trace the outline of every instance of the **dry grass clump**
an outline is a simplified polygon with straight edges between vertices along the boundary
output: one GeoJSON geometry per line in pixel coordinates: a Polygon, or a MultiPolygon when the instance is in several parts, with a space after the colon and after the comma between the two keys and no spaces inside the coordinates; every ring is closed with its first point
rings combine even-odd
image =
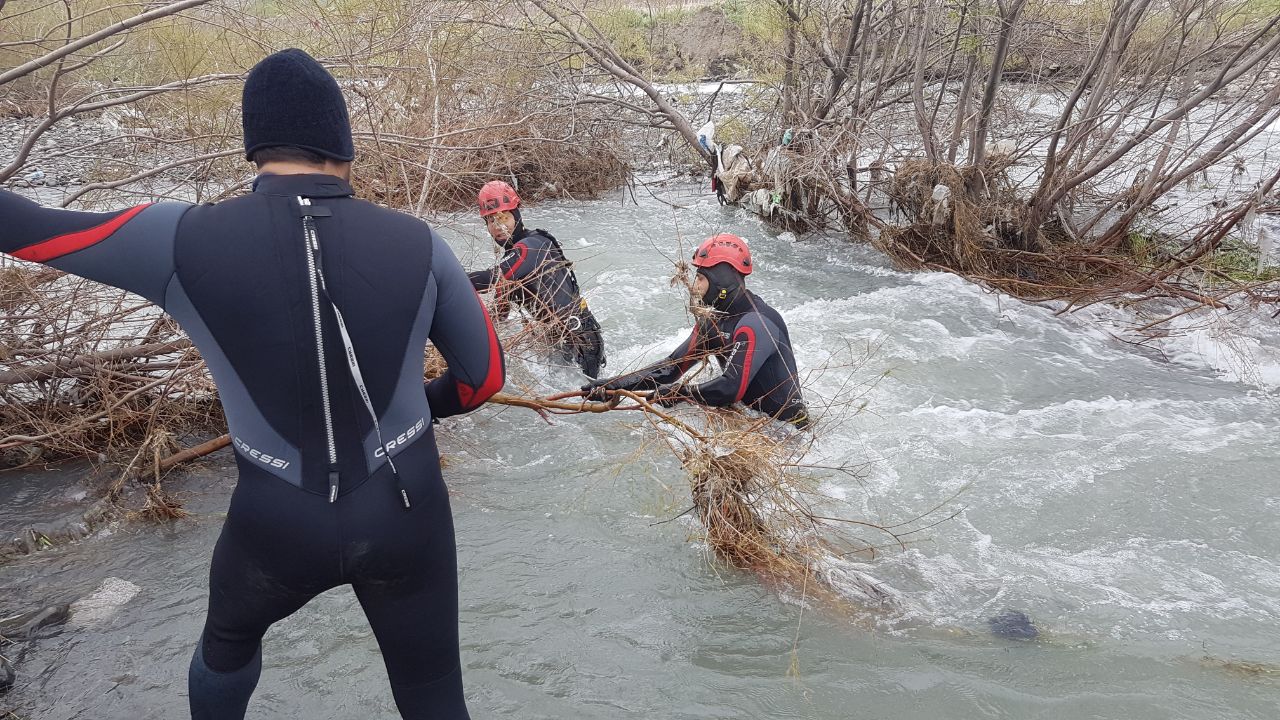
{"type": "Polygon", "coordinates": [[[803,506],[800,490],[782,467],[781,459],[790,454],[780,439],[761,432],[754,422],[749,424],[721,413],[708,413],[709,427],[706,441],[690,443],[678,451],[683,468],[689,473],[692,502],[706,531],[705,539],[720,558],[739,569],[767,569],[787,575],[804,569],[804,563],[794,556],[792,547],[770,526],[770,522],[801,520],[801,525],[810,525],[811,515],[803,506]]]}
{"type": "Polygon", "coordinates": [[[1199,663],[1202,667],[1220,671],[1247,680],[1280,680],[1280,665],[1270,663],[1233,659],[1221,658],[1206,654],[1200,658],[1199,663]]]}
{"type": "Polygon", "coordinates": [[[1017,194],[1005,173],[1011,162],[1006,156],[995,156],[981,168],[934,163],[921,159],[906,161],[896,172],[887,193],[895,213],[907,223],[885,227],[875,244],[903,266],[956,272],[1016,296],[1031,299],[1065,298],[1081,293],[1092,293],[1124,281],[1127,268],[1133,265],[1070,241],[1066,233],[1054,222],[1040,229],[1046,243],[1030,243],[1021,236],[1026,204],[1017,194]],[[1033,244],[1048,248],[1045,253],[1028,249],[1033,244]]]}
{"type": "Polygon", "coordinates": [[[436,378],[444,374],[447,369],[447,362],[436,347],[433,345],[428,345],[425,350],[424,371],[424,379],[428,381],[436,378]]]}
{"type": "Polygon", "coordinates": [[[946,265],[966,273],[985,272],[991,269],[993,248],[1016,246],[1021,204],[1008,183],[1004,165],[997,161],[984,168],[960,167],[919,159],[905,162],[898,169],[888,187],[888,196],[896,212],[907,220],[908,224],[889,228],[880,236],[880,244],[885,251],[900,261],[946,265]]]}
{"type": "MultiPolygon", "coordinates": [[[[62,277],[63,272],[44,266],[16,265],[0,266],[0,312],[10,312],[29,303],[42,287],[62,277]]],[[[7,355],[0,355],[0,360],[8,361],[7,355]]]]}
{"type": "MultiPolygon", "coordinates": [[[[902,533],[875,523],[846,519],[851,510],[823,492],[819,469],[804,462],[815,437],[794,431],[771,420],[727,409],[705,409],[705,425],[696,433],[687,426],[675,430],[666,425],[665,438],[689,475],[692,504],[702,527],[701,536],[716,557],[737,569],[752,571],[768,581],[831,604],[845,604],[855,599],[864,605],[893,606],[896,600],[883,586],[855,571],[831,572],[832,566],[856,557],[869,561],[880,552],[879,543],[863,538],[852,530],[866,530],[895,546],[906,543],[902,533]]],[[[824,468],[857,478],[858,467],[824,468]]]]}
{"type": "MultiPolygon", "coordinates": [[[[884,226],[875,244],[902,266],[952,272],[1027,300],[1068,300],[1060,313],[1095,302],[1171,298],[1217,308],[1227,307],[1225,299],[1235,296],[1257,304],[1275,302],[1274,283],[1250,271],[1238,278],[1216,266],[1215,254],[1252,206],[1229,207],[1198,226],[1188,241],[1132,233],[1126,242],[1103,244],[1075,238],[1060,216],[1052,216],[1038,228],[1036,238],[1025,237],[1028,207],[1007,178],[1008,156],[996,155],[980,168],[955,166],[918,159],[902,163],[887,191],[892,207],[904,224],[884,226]]],[[[1154,327],[1185,312],[1181,311],[1147,327],[1154,327]]]]}
{"type": "Polygon", "coordinates": [[[161,480],[164,474],[166,460],[180,450],[172,434],[161,430],[149,435],[126,469],[120,474],[108,493],[108,498],[114,503],[119,503],[127,479],[151,475],[152,481],[144,485],[145,499],[141,507],[126,514],[127,518],[145,520],[153,522],[162,522],[188,517],[189,513],[182,507],[180,501],[162,487],[161,480]]]}
{"type": "Polygon", "coordinates": [[[189,517],[190,513],[183,508],[180,501],[173,495],[163,488],[160,481],[156,480],[146,485],[146,499],[142,508],[130,514],[130,518],[160,523],[189,517]]]}
{"type": "Polygon", "coordinates": [[[592,198],[625,182],[630,176],[630,166],[620,155],[618,137],[609,134],[573,142],[540,134],[535,126],[498,126],[462,130],[441,144],[406,133],[393,143],[389,134],[362,144],[365,161],[354,175],[356,194],[367,200],[392,207],[419,210],[423,208],[450,209],[474,207],[477,192],[488,180],[501,179],[513,183],[527,203],[549,198],[592,198]],[[428,152],[435,157],[431,166],[423,161],[428,152]]]}
{"type": "Polygon", "coordinates": [[[470,37],[462,57],[444,59],[407,48],[402,68],[380,68],[376,78],[351,79],[353,121],[360,146],[354,176],[356,192],[364,199],[421,214],[424,209],[475,208],[477,190],[488,180],[503,179],[515,186],[525,202],[564,197],[590,198],[625,183],[631,175],[619,124],[610,108],[583,106],[568,100],[559,86],[544,79],[545,68],[526,68],[519,74],[485,50],[482,37],[470,37]]]}

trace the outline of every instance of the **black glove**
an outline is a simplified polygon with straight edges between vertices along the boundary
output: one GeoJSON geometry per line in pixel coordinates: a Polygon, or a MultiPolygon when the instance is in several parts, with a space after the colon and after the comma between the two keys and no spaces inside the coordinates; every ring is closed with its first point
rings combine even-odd
{"type": "Polygon", "coordinates": [[[654,382],[651,374],[647,372],[637,372],[632,374],[603,379],[599,379],[580,387],[581,390],[586,393],[586,398],[590,400],[602,401],[608,399],[607,391],[627,390],[632,391],[642,388],[646,385],[653,388],[654,382]]]}
{"type": "Polygon", "coordinates": [[[679,403],[691,399],[681,384],[669,384],[661,386],[650,395],[649,401],[662,407],[671,407],[679,403]]]}
{"type": "Polygon", "coordinates": [[[585,398],[592,401],[603,401],[607,399],[606,390],[611,389],[607,387],[611,380],[607,378],[594,380],[581,386],[580,390],[586,393],[585,398]]]}

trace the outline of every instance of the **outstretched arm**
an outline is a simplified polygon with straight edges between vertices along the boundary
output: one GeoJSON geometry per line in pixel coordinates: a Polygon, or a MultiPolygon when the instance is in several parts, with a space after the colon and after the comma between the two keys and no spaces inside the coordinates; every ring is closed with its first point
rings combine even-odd
{"type": "Polygon", "coordinates": [[[471,272],[467,275],[476,291],[485,291],[501,280],[521,280],[531,272],[533,265],[529,260],[529,248],[524,242],[516,242],[502,257],[495,267],[485,270],[471,272]]]}
{"type": "Polygon", "coordinates": [[[667,358],[637,370],[607,379],[597,381],[582,387],[601,397],[600,390],[652,390],[663,384],[671,383],[680,378],[700,356],[704,339],[704,332],[701,323],[696,323],[690,334],[667,358]]]}
{"type": "Polygon", "coordinates": [[[474,410],[502,388],[505,381],[505,367],[502,349],[489,316],[452,250],[432,230],[430,239],[433,243],[432,274],[437,287],[436,307],[429,337],[448,363],[448,371],[425,386],[433,417],[442,418],[474,410]]]}
{"type": "Polygon", "coordinates": [[[163,307],[165,289],[174,272],[173,248],[178,224],[189,205],[180,203],[145,204],[119,211],[103,213],[48,209],[10,192],[0,190],[0,251],[28,261],[43,263],[68,272],[134,292],[163,307]]]}

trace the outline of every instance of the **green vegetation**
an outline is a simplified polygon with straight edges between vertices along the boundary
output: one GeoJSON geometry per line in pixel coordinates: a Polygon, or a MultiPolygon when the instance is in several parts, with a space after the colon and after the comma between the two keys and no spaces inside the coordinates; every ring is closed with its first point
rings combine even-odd
{"type": "Polygon", "coordinates": [[[688,23],[696,11],[679,8],[643,11],[625,5],[602,10],[591,19],[605,35],[616,50],[629,62],[658,79],[670,82],[690,81],[702,76],[704,70],[692,59],[684,55],[686,44],[682,40],[688,23]]]}
{"type": "Polygon", "coordinates": [[[731,116],[717,122],[716,130],[716,141],[723,145],[737,144],[745,146],[751,138],[751,130],[743,120],[736,116],[731,116]]]}
{"type": "Polygon", "coordinates": [[[607,10],[592,20],[605,35],[618,53],[630,62],[647,65],[654,59],[649,43],[651,19],[648,15],[630,7],[616,7],[607,10]]]}
{"type": "Polygon", "coordinates": [[[762,0],[726,0],[720,6],[726,18],[739,27],[748,38],[769,43],[782,42],[784,26],[783,18],[776,3],[762,0]]]}
{"type": "Polygon", "coordinates": [[[1237,282],[1246,283],[1268,282],[1280,280],[1280,267],[1264,265],[1259,272],[1259,255],[1257,249],[1237,241],[1231,241],[1222,245],[1211,257],[1208,261],[1209,268],[1237,282]]]}
{"type": "Polygon", "coordinates": [[[1139,230],[1131,230],[1127,237],[1126,247],[1134,259],[1140,264],[1145,265],[1151,260],[1156,248],[1161,244],[1161,237],[1154,232],[1139,230]]]}
{"type": "MultiPolygon", "coordinates": [[[[1259,255],[1256,247],[1235,239],[1226,242],[1214,252],[1206,256],[1200,261],[1199,266],[1208,273],[1210,284],[1222,284],[1226,279],[1239,283],[1256,283],[1280,280],[1280,266],[1264,266],[1259,273],[1259,255]]],[[[1168,260],[1181,244],[1178,239],[1155,230],[1134,229],[1128,233],[1124,247],[1135,263],[1142,268],[1152,269],[1168,260]]]]}

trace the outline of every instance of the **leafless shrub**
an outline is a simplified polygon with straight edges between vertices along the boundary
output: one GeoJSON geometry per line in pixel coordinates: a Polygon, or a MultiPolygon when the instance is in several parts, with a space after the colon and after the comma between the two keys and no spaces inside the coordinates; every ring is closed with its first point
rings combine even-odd
{"type": "Polygon", "coordinates": [[[161,437],[206,431],[221,422],[221,410],[201,360],[175,325],[150,305],[124,293],[46,269],[10,266],[1,268],[3,293],[0,297],[0,428],[0,465],[15,466],[70,457],[105,458],[140,447],[150,447],[161,437]]]}
{"type": "Polygon", "coordinates": [[[27,168],[60,161],[91,165],[83,184],[66,195],[62,203],[109,201],[122,195],[201,201],[218,200],[243,188],[253,174],[240,155],[238,88],[246,69],[280,44],[305,46],[332,70],[348,94],[358,143],[358,188],[372,198],[419,214],[429,208],[469,206],[479,185],[494,177],[507,177],[531,198],[554,196],[587,197],[623,182],[629,171],[603,107],[595,111],[563,103],[547,78],[554,61],[517,68],[506,56],[521,39],[503,26],[510,7],[448,1],[423,4],[392,0],[318,8],[305,0],[288,0],[255,14],[203,0],[185,0],[162,6],[106,6],[98,0],[69,0],[23,12],[11,11],[0,27],[0,58],[15,68],[0,74],[0,86],[23,83],[25,98],[7,112],[32,114],[15,156],[0,169],[0,182],[21,177],[27,168]],[[50,149],[42,138],[76,116],[96,118],[109,129],[105,136],[50,149]]]}
{"type": "MultiPolygon", "coordinates": [[[[1280,18],[1247,0],[1153,2],[1149,0],[1103,0],[1068,5],[1030,0],[893,1],[776,0],[748,4],[760,13],[771,7],[779,36],[773,69],[758,80],[774,88],[775,105],[766,96],[748,153],[755,155],[752,174],[735,182],[729,201],[748,205],[773,221],[797,231],[833,225],[879,244],[896,257],[962,273],[1028,297],[1066,297],[1083,302],[1134,292],[1208,301],[1210,295],[1188,289],[1200,267],[1251,210],[1267,207],[1275,184],[1267,180],[1278,166],[1259,138],[1280,118],[1280,18]],[[950,179],[923,190],[949,195],[948,221],[921,224],[917,211],[889,218],[881,203],[905,187],[886,178],[905,171],[915,183],[928,176],[950,179]],[[1170,196],[1191,182],[1213,184],[1228,208],[1226,234],[1201,232],[1191,217],[1172,218],[1170,196]],[[1173,225],[1197,241],[1163,248],[1167,261],[1153,267],[1130,256],[1130,237],[1156,222],[1166,225],[1173,225]],[[1257,168],[1253,187],[1240,180],[1249,168],[1257,168]],[[920,161],[936,168],[922,173],[920,161]]],[[[570,2],[533,1],[597,68],[642,91],[650,100],[615,102],[615,106],[678,132],[691,146],[690,120],[665,101],[658,87],[618,60],[585,11],[570,2]]]]}

